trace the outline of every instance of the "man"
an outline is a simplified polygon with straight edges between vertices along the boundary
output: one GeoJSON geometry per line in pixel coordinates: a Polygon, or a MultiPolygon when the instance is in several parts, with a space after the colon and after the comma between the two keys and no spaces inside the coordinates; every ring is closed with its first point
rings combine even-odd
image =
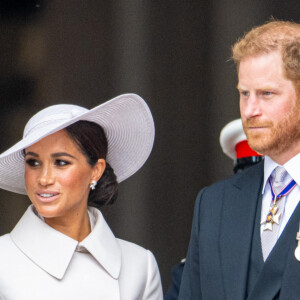
{"type": "MultiPolygon", "coordinates": [[[[221,131],[219,140],[221,148],[226,155],[233,160],[233,172],[236,173],[240,172],[249,167],[261,161],[263,157],[249,147],[243,128],[241,119],[237,119],[232,121],[225,125],[221,131]]],[[[163,300],[177,300],[178,298],[182,275],[185,263],[185,259],[182,259],[180,263],[172,267],[172,282],[165,295],[163,300]]]]}
{"type": "Polygon", "coordinates": [[[259,300],[282,299],[300,299],[300,257],[294,253],[298,243],[296,238],[299,227],[300,215],[300,190],[299,186],[300,182],[300,24],[280,21],[272,21],[264,25],[253,29],[233,46],[233,58],[237,65],[240,97],[240,108],[243,125],[250,147],[265,156],[265,160],[227,180],[222,181],[202,190],[196,200],[190,243],[181,285],[179,299],[183,300],[194,299],[248,299],[259,300]]]}

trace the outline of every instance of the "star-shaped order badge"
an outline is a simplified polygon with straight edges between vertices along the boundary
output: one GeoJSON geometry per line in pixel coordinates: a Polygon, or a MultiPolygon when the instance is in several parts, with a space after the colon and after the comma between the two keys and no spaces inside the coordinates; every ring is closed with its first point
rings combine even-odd
{"type": "Polygon", "coordinates": [[[264,226],[263,230],[268,230],[272,231],[273,229],[273,225],[274,223],[279,224],[280,216],[281,218],[281,213],[277,214],[278,210],[278,208],[276,204],[275,204],[271,207],[270,208],[269,212],[266,216],[266,217],[265,221],[263,221],[260,223],[265,225],[264,226]]]}
{"type": "Polygon", "coordinates": [[[270,208],[268,213],[267,213],[265,221],[261,221],[262,226],[264,223],[264,227],[263,230],[268,230],[272,231],[273,229],[273,225],[274,223],[278,225],[279,225],[280,217],[281,217],[281,213],[277,214],[278,210],[277,202],[287,195],[291,192],[296,185],[296,182],[292,179],[287,186],[282,189],[280,193],[276,195],[273,188],[271,177],[270,176],[268,180],[271,188],[272,200],[273,205],[270,208]]]}

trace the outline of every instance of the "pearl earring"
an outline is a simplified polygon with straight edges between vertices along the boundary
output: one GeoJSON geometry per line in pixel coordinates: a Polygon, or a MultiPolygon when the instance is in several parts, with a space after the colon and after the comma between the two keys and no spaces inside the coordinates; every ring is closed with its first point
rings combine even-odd
{"type": "Polygon", "coordinates": [[[89,187],[90,187],[91,190],[95,190],[97,183],[97,181],[95,180],[93,180],[89,187]]]}

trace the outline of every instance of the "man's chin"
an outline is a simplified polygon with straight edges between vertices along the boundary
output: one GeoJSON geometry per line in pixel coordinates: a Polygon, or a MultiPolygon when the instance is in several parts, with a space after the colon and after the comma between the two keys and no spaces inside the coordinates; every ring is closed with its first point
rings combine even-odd
{"type": "Polygon", "coordinates": [[[266,151],[267,153],[269,148],[267,144],[263,142],[261,137],[256,137],[258,138],[252,138],[248,139],[248,143],[251,149],[255,151],[261,155],[266,155],[266,151]]]}

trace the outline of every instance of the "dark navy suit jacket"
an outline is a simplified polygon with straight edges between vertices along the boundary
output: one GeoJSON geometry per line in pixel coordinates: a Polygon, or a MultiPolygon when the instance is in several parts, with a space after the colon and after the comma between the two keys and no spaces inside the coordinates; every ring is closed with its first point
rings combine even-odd
{"type": "Polygon", "coordinates": [[[228,300],[266,300],[275,299],[279,294],[279,299],[300,299],[300,262],[295,259],[294,252],[297,245],[296,234],[299,228],[300,214],[300,205],[298,205],[275,246],[266,261],[253,289],[248,292],[248,276],[249,262],[256,212],[261,195],[263,176],[263,162],[262,162],[226,180],[222,181],[202,190],[198,195],[195,206],[191,237],[187,258],[183,274],[179,297],[180,300],[199,299],[228,300]]]}
{"type": "Polygon", "coordinates": [[[181,262],[181,263],[174,266],[173,265],[172,272],[172,280],[171,284],[166,293],[164,296],[164,300],[176,300],[178,299],[181,282],[182,275],[185,263],[183,262],[181,262]]]}

